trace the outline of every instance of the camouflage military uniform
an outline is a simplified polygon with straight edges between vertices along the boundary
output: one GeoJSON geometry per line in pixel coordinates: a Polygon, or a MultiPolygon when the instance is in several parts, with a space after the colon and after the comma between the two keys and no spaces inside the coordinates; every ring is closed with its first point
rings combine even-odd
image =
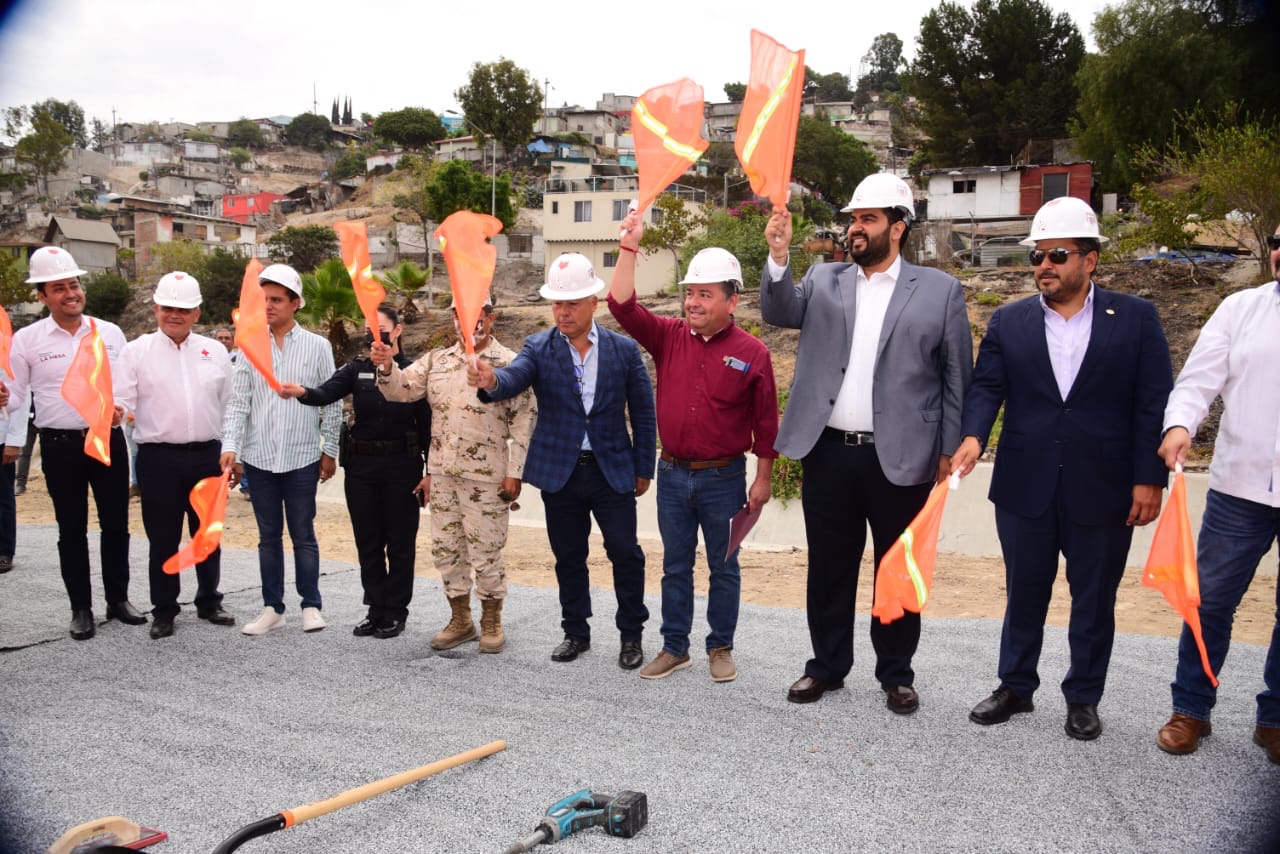
{"type": "MultiPolygon", "coordinates": [[[[498,405],[482,404],[466,379],[466,354],[460,344],[432,351],[403,370],[393,367],[391,374],[378,382],[388,400],[411,401],[426,397],[432,411],[432,433],[427,468],[430,477],[432,554],[448,598],[470,595],[473,577],[480,599],[504,599],[506,587],[502,555],[507,536],[509,516],[508,503],[498,495],[503,478],[521,479],[528,447],[536,416],[536,403],[530,390],[498,405]]],[[[505,366],[517,355],[492,337],[479,355],[495,367],[505,366]]]]}

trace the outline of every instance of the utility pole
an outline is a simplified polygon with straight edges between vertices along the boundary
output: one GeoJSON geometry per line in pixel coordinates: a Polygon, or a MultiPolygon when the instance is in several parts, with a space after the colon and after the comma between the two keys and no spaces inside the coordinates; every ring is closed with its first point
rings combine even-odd
{"type": "Polygon", "coordinates": [[[549,106],[549,97],[550,83],[549,79],[544,79],[544,103],[543,126],[543,135],[547,135],[548,118],[547,114],[549,106]]]}
{"type": "Polygon", "coordinates": [[[317,95],[316,84],[313,80],[313,114],[318,114],[318,104],[317,95]]]}

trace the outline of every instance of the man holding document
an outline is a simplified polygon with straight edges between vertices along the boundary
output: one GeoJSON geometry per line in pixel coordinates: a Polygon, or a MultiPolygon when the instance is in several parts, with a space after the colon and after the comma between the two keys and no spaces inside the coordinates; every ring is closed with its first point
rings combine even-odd
{"type": "Polygon", "coordinates": [[[754,513],[769,500],[778,422],[776,388],[769,350],[760,340],[736,326],[732,316],[743,288],[740,264],[729,252],[718,248],[703,249],[692,261],[682,284],[686,285],[685,319],[657,317],[637,302],[634,287],[636,257],[644,227],[634,211],[623,221],[619,256],[607,302],[618,324],[650,353],[656,365],[658,430],[662,448],[657,480],[658,521],[664,547],[662,593],[664,649],[639,672],[642,678],[659,679],[692,665],[688,651],[693,617],[693,572],[699,528],[705,542],[710,575],[707,616],[710,631],[706,640],[712,681],[732,682],[737,674],[731,654],[739,609],[740,571],[736,550],[728,554],[730,519],[746,505],[754,513]],[[757,455],[757,473],[748,490],[745,453],[750,450],[757,455]]]}

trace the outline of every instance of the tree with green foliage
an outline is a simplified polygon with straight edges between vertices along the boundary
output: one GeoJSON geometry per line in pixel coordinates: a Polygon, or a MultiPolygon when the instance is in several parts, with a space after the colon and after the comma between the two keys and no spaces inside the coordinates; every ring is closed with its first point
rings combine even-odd
{"type": "Polygon", "coordinates": [[[258,124],[247,118],[243,117],[229,124],[227,141],[230,146],[237,146],[249,149],[259,149],[265,145],[265,138],[258,124]]]}
{"type": "Polygon", "coordinates": [[[457,90],[454,94],[471,126],[483,140],[487,134],[492,134],[507,151],[513,151],[524,145],[532,135],[534,125],[541,113],[543,93],[531,74],[505,57],[491,63],[475,63],[470,72],[467,85],[457,90]]]}
{"type": "Polygon", "coordinates": [[[344,103],[344,107],[342,113],[342,124],[345,126],[351,126],[353,121],[351,99],[348,95],[344,103]]]}
{"type": "Polygon", "coordinates": [[[233,146],[228,151],[228,159],[235,167],[239,168],[243,167],[252,160],[252,155],[247,149],[240,147],[233,146]]]}
{"type": "Polygon", "coordinates": [[[6,251],[0,251],[0,305],[9,307],[26,302],[32,302],[36,300],[34,287],[25,283],[28,274],[25,258],[15,256],[6,251]]]}
{"type": "Polygon", "coordinates": [[[338,104],[338,100],[335,98],[332,103],[331,116],[331,122],[334,126],[340,124],[340,117],[338,104]]]}
{"type": "Polygon", "coordinates": [[[203,323],[227,324],[231,322],[233,309],[238,307],[241,287],[248,259],[236,253],[219,247],[206,256],[204,274],[198,276],[203,300],[201,307],[203,323]]]}
{"type": "Polygon", "coordinates": [[[1075,77],[1085,54],[1084,38],[1066,13],[1056,13],[1041,0],[979,0],[971,7],[943,0],[921,20],[915,60],[902,78],[905,90],[920,101],[920,126],[926,138],[927,160],[936,167],[971,166],[1008,163],[1031,139],[1063,137],[1077,100],[1075,77]]]}
{"type": "Polygon", "coordinates": [[[85,299],[85,313],[104,320],[117,321],[129,304],[132,292],[126,278],[114,273],[101,273],[85,277],[83,284],[85,299]]]}
{"type": "Polygon", "coordinates": [[[95,117],[92,121],[90,141],[90,145],[91,149],[100,153],[104,151],[107,144],[111,141],[112,135],[111,131],[104,122],[95,117]]]}
{"type": "Polygon", "coordinates": [[[646,225],[641,241],[641,248],[647,251],[666,250],[671,252],[674,262],[674,281],[683,300],[683,286],[678,284],[682,277],[680,250],[692,236],[705,227],[705,214],[699,212],[671,193],[662,193],[653,204],[654,212],[661,212],[660,223],[646,225]]]}
{"type": "Polygon", "coordinates": [[[727,100],[732,103],[739,103],[744,101],[747,87],[747,84],[741,82],[725,83],[723,88],[727,100]]]}
{"type": "Polygon", "coordinates": [[[49,177],[60,170],[74,141],[72,135],[46,110],[40,109],[33,114],[31,120],[31,132],[18,141],[15,151],[16,162],[30,170],[43,185],[44,195],[49,195],[49,177]]]}
{"type": "Polygon", "coordinates": [[[854,188],[867,175],[880,170],[874,155],[865,144],[831,124],[823,117],[811,117],[802,115],[799,120],[793,166],[793,179],[804,183],[825,200],[831,202],[842,201],[851,196],[854,188]]]}
{"type": "Polygon", "coordinates": [[[429,273],[411,261],[403,260],[394,268],[381,274],[378,278],[383,284],[389,295],[394,294],[400,298],[399,313],[403,324],[416,323],[421,315],[413,297],[416,292],[426,286],[429,280],[429,273]]]}
{"type": "Polygon", "coordinates": [[[805,95],[819,102],[831,102],[848,101],[852,99],[853,95],[848,75],[837,72],[822,75],[806,65],[805,72],[805,95]]]}
{"type": "Polygon", "coordinates": [[[145,282],[153,283],[166,273],[180,271],[190,274],[203,284],[206,274],[208,257],[203,245],[190,240],[172,240],[153,244],[147,248],[145,260],[138,271],[139,279],[145,282]]]}
{"type": "Polygon", "coordinates": [[[498,175],[495,182],[488,176],[478,172],[465,160],[452,160],[446,162],[435,173],[426,191],[430,204],[431,218],[439,222],[457,210],[470,210],[480,213],[489,213],[491,208],[491,197],[494,202],[494,214],[503,224],[504,229],[509,229],[515,224],[516,212],[511,203],[511,191],[510,176],[506,174],[498,175]]]}
{"type": "Polygon", "coordinates": [[[337,158],[330,173],[333,179],[338,180],[364,175],[366,171],[366,155],[364,151],[352,145],[337,158]]]}
{"type": "Polygon", "coordinates": [[[296,317],[304,325],[322,330],[332,346],[335,362],[342,363],[351,340],[347,327],[349,322],[355,328],[363,323],[363,315],[357,301],[349,274],[341,259],[329,259],[312,271],[302,274],[303,294],[306,305],[298,310],[296,317]]]}
{"type": "Polygon", "coordinates": [[[89,139],[84,111],[75,100],[65,102],[52,98],[31,105],[29,114],[33,117],[43,111],[48,113],[72,138],[72,146],[84,149],[89,147],[89,139]]]}
{"type": "MultiPolygon", "coordinates": [[[[705,219],[705,230],[690,237],[683,247],[681,253],[685,266],[700,249],[713,246],[725,249],[733,254],[741,265],[745,287],[758,287],[769,250],[762,236],[771,211],[768,201],[749,201],[727,211],[712,210],[705,219]]],[[[793,213],[793,241],[792,274],[798,282],[810,264],[808,256],[797,250],[812,230],[811,224],[802,217],[793,213]]]]}
{"type": "Polygon", "coordinates": [[[870,102],[872,93],[884,94],[901,91],[899,72],[903,63],[903,41],[894,33],[885,33],[876,36],[868,53],[871,58],[870,66],[865,74],[859,78],[853,97],[854,105],[860,108],[870,102]]]}
{"type": "Polygon", "coordinates": [[[303,226],[287,226],[273,234],[267,241],[267,250],[273,260],[281,261],[290,265],[301,274],[305,271],[311,271],[330,259],[339,257],[339,238],[331,227],[322,225],[305,225],[303,226]]]}
{"type": "Polygon", "coordinates": [[[443,139],[448,136],[446,128],[438,115],[431,110],[417,107],[407,107],[403,109],[381,113],[373,122],[373,131],[375,136],[394,144],[417,150],[425,149],[437,140],[443,139]]]}
{"type": "Polygon", "coordinates": [[[285,133],[289,144],[311,148],[316,151],[324,151],[328,146],[328,138],[332,128],[330,122],[322,116],[312,113],[304,113],[292,119],[286,128],[285,133]]]}

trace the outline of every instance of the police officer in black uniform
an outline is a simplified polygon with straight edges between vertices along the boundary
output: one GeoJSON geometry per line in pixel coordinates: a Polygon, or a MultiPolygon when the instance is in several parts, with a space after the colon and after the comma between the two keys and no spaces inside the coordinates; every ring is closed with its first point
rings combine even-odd
{"type": "MultiPolygon", "coordinates": [[[[340,446],[346,496],[360,564],[367,616],[353,628],[353,635],[391,638],[403,633],[413,590],[416,542],[425,477],[424,465],[429,447],[431,412],[425,400],[412,403],[389,403],[375,385],[375,365],[366,357],[349,361],[318,389],[284,383],[280,395],[310,406],[323,406],[352,394],[354,418],[340,446]]],[[[383,342],[392,348],[393,357],[402,369],[413,362],[400,352],[399,343],[402,329],[396,309],[385,305],[379,307],[378,318],[383,342]]],[[[372,343],[372,336],[366,329],[366,343],[372,343]]]]}

